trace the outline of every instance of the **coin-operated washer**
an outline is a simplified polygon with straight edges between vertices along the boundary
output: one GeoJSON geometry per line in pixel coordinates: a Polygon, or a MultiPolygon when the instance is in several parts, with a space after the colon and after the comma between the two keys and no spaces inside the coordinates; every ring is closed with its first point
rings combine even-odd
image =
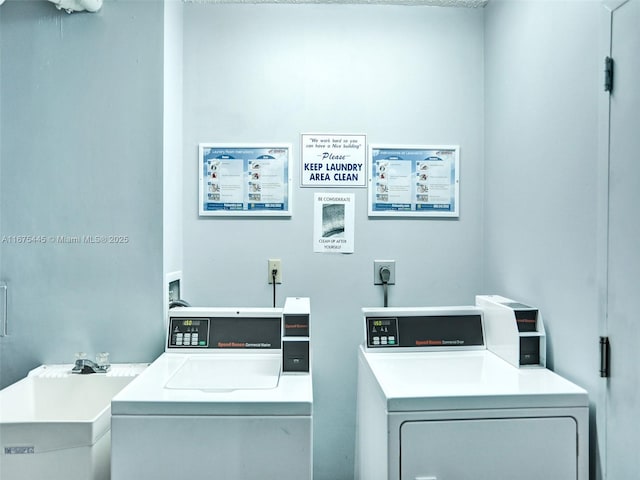
{"type": "MultiPolygon", "coordinates": [[[[170,310],[165,352],[112,400],[112,480],[151,479],[232,479],[237,480],[262,479],[297,480],[312,478],[312,381],[309,367],[308,340],[296,339],[295,348],[288,349],[289,357],[283,357],[283,308],[203,308],[181,307],[170,310]]],[[[309,308],[298,315],[295,323],[309,322],[309,308]]]]}
{"type": "Polygon", "coordinates": [[[482,308],[468,307],[402,308],[366,308],[362,309],[365,341],[359,350],[358,369],[355,478],[361,480],[450,480],[454,479],[583,480],[588,479],[588,397],[586,391],[538,364],[534,366],[530,356],[523,356],[530,366],[520,368],[488,350],[485,340],[485,316],[482,308]]]}

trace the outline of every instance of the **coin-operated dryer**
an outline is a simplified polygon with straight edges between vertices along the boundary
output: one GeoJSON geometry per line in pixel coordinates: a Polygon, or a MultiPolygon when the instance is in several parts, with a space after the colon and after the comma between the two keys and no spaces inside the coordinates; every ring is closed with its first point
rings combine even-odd
{"type": "MultiPolygon", "coordinates": [[[[588,397],[586,391],[545,368],[520,368],[487,349],[484,309],[473,306],[457,307],[411,308],[363,308],[362,316],[364,342],[358,352],[358,367],[355,478],[359,480],[444,480],[459,479],[586,480],[588,476],[588,397]]],[[[519,342],[519,335],[512,335],[512,339],[519,342]]]]}

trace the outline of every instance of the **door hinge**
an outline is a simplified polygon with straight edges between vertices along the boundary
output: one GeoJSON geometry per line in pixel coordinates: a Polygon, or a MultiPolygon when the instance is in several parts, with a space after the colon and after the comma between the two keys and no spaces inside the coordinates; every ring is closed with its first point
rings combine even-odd
{"type": "Polygon", "coordinates": [[[604,378],[610,377],[610,343],[608,337],[600,336],[600,376],[604,378]]]}
{"type": "Polygon", "coordinates": [[[614,63],[614,60],[610,57],[607,56],[605,59],[604,82],[604,88],[605,92],[612,92],[613,88],[614,63]]]}
{"type": "Polygon", "coordinates": [[[1,303],[0,314],[0,337],[4,337],[8,335],[8,305],[7,284],[4,282],[0,282],[0,291],[2,292],[0,298],[1,303]]]}

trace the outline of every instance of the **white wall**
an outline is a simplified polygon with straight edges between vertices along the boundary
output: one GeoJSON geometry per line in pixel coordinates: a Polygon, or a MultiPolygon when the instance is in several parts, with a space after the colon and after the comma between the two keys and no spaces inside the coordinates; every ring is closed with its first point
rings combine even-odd
{"type": "MultiPolygon", "coordinates": [[[[485,107],[486,142],[485,165],[485,243],[484,288],[539,307],[543,313],[547,328],[549,366],[588,390],[593,404],[597,401],[600,387],[598,352],[600,286],[599,210],[598,96],[603,84],[603,57],[599,57],[601,4],[595,1],[517,2],[492,1],[485,10],[485,107]]],[[[597,472],[595,425],[592,421],[592,476],[597,472]]]]}
{"type": "Polygon", "coordinates": [[[72,362],[76,351],[94,352],[109,351],[113,362],[152,360],[162,349],[162,224],[163,4],[143,1],[107,2],[98,14],[66,14],[45,1],[7,1],[1,8],[1,107],[0,124],[2,128],[0,194],[2,214],[1,234],[7,236],[44,236],[47,243],[1,243],[2,262],[1,278],[9,284],[9,336],[0,340],[0,388],[26,375],[28,370],[42,363],[72,362]],[[127,235],[127,243],[61,243],[50,237],[65,236],[127,235]]]}
{"type": "Polygon", "coordinates": [[[207,5],[192,3],[185,5],[184,44],[184,191],[184,268],[187,299],[197,305],[271,305],[271,291],[266,281],[267,258],[282,258],[283,283],[278,290],[278,306],[286,296],[311,296],[315,399],[315,478],[319,480],[352,479],[353,468],[356,350],[362,339],[360,307],[382,305],[382,288],[373,286],[373,259],[390,258],[397,260],[397,285],[390,288],[390,305],[434,305],[472,303],[481,285],[483,169],[483,10],[464,9],[318,5],[207,5]],[[291,219],[229,219],[197,218],[197,146],[199,142],[288,142],[294,145],[295,158],[299,160],[299,134],[304,133],[365,133],[370,143],[461,144],[461,216],[455,220],[368,220],[365,189],[348,190],[356,194],[355,254],[349,256],[312,253],[313,197],[314,189],[299,189],[298,174],[294,174],[294,213],[291,219]]]}

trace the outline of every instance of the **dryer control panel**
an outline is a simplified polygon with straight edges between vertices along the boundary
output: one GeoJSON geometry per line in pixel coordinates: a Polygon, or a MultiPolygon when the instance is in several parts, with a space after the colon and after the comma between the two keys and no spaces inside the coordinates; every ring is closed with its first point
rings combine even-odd
{"type": "Polygon", "coordinates": [[[413,309],[408,308],[396,309],[363,309],[366,333],[365,343],[367,348],[374,349],[390,349],[399,347],[424,348],[484,348],[483,320],[482,313],[479,309],[472,307],[468,308],[460,307],[449,310],[435,307],[433,308],[425,307],[413,309]]]}
{"type": "Polygon", "coordinates": [[[370,346],[392,346],[397,345],[398,333],[398,317],[390,317],[386,318],[367,318],[367,344],[370,346]]]}

